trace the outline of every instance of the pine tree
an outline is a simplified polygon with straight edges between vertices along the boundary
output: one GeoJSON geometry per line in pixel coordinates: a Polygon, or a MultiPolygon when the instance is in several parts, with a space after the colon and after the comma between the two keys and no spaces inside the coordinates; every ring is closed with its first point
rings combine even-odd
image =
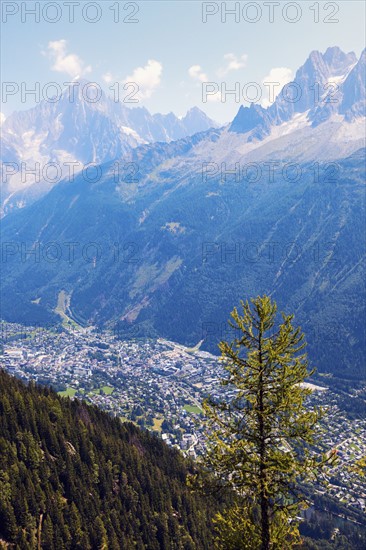
{"type": "Polygon", "coordinates": [[[95,547],[99,550],[106,550],[108,547],[108,538],[106,529],[102,520],[100,516],[98,516],[95,521],[94,525],[95,543],[95,547]]]}
{"type": "MultiPolygon", "coordinates": [[[[224,396],[214,399],[210,397],[204,401],[204,406],[207,422],[207,453],[203,460],[209,470],[214,472],[214,485],[225,488],[231,488],[236,502],[223,514],[217,514],[215,520],[218,528],[220,548],[260,550],[291,548],[299,539],[296,519],[302,500],[299,483],[303,479],[313,475],[328,461],[327,457],[314,457],[309,448],[314,442],[317,422],[323,413],[319,408],[311,410],[305,407],[305,401],[312,391],[302,383],[315,371],[308,369],[307,357],[303,350],[306,344],[300,329],[292,326],[293,315],[282,314],[282,322],[276,326],[277,306],[266,295],[252,300],[252,305],[241,300],[242,314],[236,308],[232,311],[230,325],[236,332],[232,343],[220,341],[221,358],[226,374],[220,383],[227,388],[224,396]]],[[[198,482],[204,487],[208,480],[201,478],[198,482]]]]}
{"type": "Polygon", "coordinates": [[[47,515],[46,517],[43,524],[41,540],[41,546],[42,548],[46,548],[50,550],[54,550],[53,537],[53,526],[51,518],[47,515]]]}

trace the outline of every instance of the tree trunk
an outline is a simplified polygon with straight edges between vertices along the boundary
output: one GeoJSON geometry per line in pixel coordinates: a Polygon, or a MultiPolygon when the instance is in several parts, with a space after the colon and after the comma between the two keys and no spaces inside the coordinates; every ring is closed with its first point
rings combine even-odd
{"type": "Polygon", "coordinates": [[[42,549],[41,548],[41,544],[42,528],[43,513],[41,513],[39,519],[39,523],[37,537],[37,546],[38,550],[42,549]]]}
{"type": "Polygon", "coordinates": [[[269,513],[269,504],[266,492],[266,445],[264,419],[264,384],[263,373],[262,346],[262,334],[260,330],[259,339],[259,360],[260,364],[259,385],[259,412],[258,416],[259,424],[260,462],[260,497],[261,519],[261,550],[270,550],[270,536],[269,513]]]}
{"type": "Polygon", "coordinates": [[[269,509],[268,500],[264,492],[261,491],[260,499],[261,503],[261,550],[270,550],[270,537],[269,514],[269,509]]]}

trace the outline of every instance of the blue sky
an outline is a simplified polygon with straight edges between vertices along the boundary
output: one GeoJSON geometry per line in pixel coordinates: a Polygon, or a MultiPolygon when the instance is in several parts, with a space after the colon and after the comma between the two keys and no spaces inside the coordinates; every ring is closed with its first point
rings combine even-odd
{"type": "MultiPolygon", "coordinates": [[[[283,83],[287,82],[313,49],[324,51],[329,46],[337,45],[347,52],[353,50],[359,56],[365,44],[364,22],[365,18],[365,5],[363,1],[319,2],[308,1],[288,2],[271,2],[272,7],[262,2],[240,2],[238,21],[230,14],[224,22],[220,2],[203,3],[199,1],[171,1],[119,2],[112,0],[91,3],[80,0],[74,6],[74,22],[69,21],[69,7],[61,0],[57,2],[40,2],[41,11],[46,3],[53,4],[44,15],[40,11],[40,21],[35,23],[33,15],[26,13],[26,9],[34,8],[35,2],[2,2],[2,61],[1,76],[3,82],[23,83],[30,88],[38,81],[42,87],[49,82],[64,83],[78,75],[101,84],[105,90],[118,81],[123,98],[131,89],[123,91],[122,86],[127,81],[136,81],[139,86],[138,104],[146,107],[152,112],[174,112],[180,116],[196,104],[213,118],[221,122],[232,119],[240,105],[232,95],[226,102],[211,100],[202,104],[202,82],[226,83],[228,89],[239,81],[241,87],[250,82],[262,84],[270,75],[283,83]],[[121,20],[136,10],[134,4],[138,5],[138,13],[129,16],[139,22],[128,23],[121,20]],[[202,10],[218,12],[207,16],[207,23],[202,22],[202,10]],[[87,18],[101,17],[94,23],[83,20],[82,8],[87,18]],[[119,22],[114,22],[116,12],[119,3],[119,22]],[[18,10],[16,14],[6,16],[7,12],[18,10]],[[270,22],[270,9],[273,9],[273,22],[270,22]],[[57,17],[61,17],[58,22],[50,22],[57,17]]],[[[32,98],[22,104],[20,91],[2,101],[1,110],[7,117],[12,111],[34,106],[32,98]]],[[[236,2],[226,2],[227,9],[233,9],[236,2]]]]}

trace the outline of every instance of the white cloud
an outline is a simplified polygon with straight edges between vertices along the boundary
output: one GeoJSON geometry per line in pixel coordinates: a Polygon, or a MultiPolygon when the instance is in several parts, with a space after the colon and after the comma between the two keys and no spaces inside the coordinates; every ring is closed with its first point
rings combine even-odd
{"type": "MultiPolygon", "coordinates": [[[[216,73],[217,76],[222,77],[226,76],[229,72],[236,71],[240,69],[245,67],[247,62],[248,57],[247,54],[243,54],[239,57],[232,53],[228,53],[223,56],[224,62],[225,60],[225,65],[217,70],[216,73]]],[[[200,64],[196,64],[191,66],[188,70],[188,74],[192,79],[202,83],[210,81],[207,75],[203,70],[200,64]]],[[[216,95],[212,95],[210,101],[220,101],[220,99],[214,99],[216,95]]]]}
{"type": "Polygon", "coordinates": [[[246,67],[248,56],[247,54],[244,54],[239,57],[232,53],[224,54],[224,59],[226,63],[224,67],[218,68],[217,75],[221,77],[226,76],[229,72],[238,70],[242,68],[246,67]]]}
{"type": "MultiPolygon", "coordinates": [[[[155,90],[160,84],[163,67],[159,61],[149,59],[144,67],[137,67],[132,74],[126,77],[123,81],[125,83],[136,83],[139,89],[137,95],[141,99],[145,99],[150,97],[155,90]]],[[[104,75],[104,80],[111,78],[110,72],[104,75]]]]}
{"type": "Polygon", "coordinates": [[[90,73],[92,69],[90,65],[86,66],[83,61],[78,55],[71,53],[67,53],[67,44],[66,40],[62,39],[57,41],[51,41],[48,43],[47,52],[41,52],[52,60],[52,64],[51,69],[54,71],[68,74],[72,78],[80,77],[85,74],[90,73]]]}
{"type": "Polygon", "coordinates": [[[204,82],[209,80],[207,76],[203,71],[201,66],[199,65],[193,65],[188,69],[188,73],[191,78],[200,82],[204,82]]]}
{"type": "Polygon", "coordinates": [[[105,73],[102,77],[105,83],[108,84],[109,84],[114,80],[112,74],[110,72],[106,72],[108,73],[105,73]]]}
{"type": "Polygon", "coordinates": [[[219,91],[212,93],[208,94],[207,97],[207,101],[211,103],[222,102],[222,95],[220,89],[219,91]]]}
{"type": "Polygon", "coordinates": [[[6,118],[4,114],[5,113],[0,112],[0,127],[3,124],[6,118]]]}
{"type": "Polygon", "coordinates": [[[262,103],[263,107],[267,107],[272,104],[277,96],[281,91],[284,85],[292,81],[293,79],[293,74],[291,69],[286,67],[278,67],[276,68],[272,68],[267,76],[263,78],[262,83],[263,88],[264,92],[262,103]]]}

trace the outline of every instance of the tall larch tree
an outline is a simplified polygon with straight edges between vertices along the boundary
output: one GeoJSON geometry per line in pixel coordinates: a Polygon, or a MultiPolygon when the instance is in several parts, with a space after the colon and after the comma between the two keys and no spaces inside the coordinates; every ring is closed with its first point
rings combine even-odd
{"type": "MultiPolygon", "coordinates": [[[[227,509],[225,514],[218,514],[215,519],[218,529],[218,547],[230,549],[271,550],[295,547],[299,539],[297,518],[304,503],[301,491],[301,480],[313,478],[330,458],[326,456],[315,456],[311,450],[316,434],[318,421],[323,413],[319,408],[308,408],[306,401],[312,390],[303,382],[315,372],[308,369],[308,363],[304,348],[306,344],[301,330],[292,326],[293,316],[282,314],[282,321],[277,323],[277,305],[267,296],[258,297],[249,303],[241,301],[240,313],[236,307],[232,312],[229,323],[236,336],[231,343],[220,341],[221,360],[226,373],[220,381],[225,390],[205,400],[204,407],[207,423],[207,453],[203,460],[208,470],[213,473],[214,485],[232,490],[234,504],[227,509]]],[[[204,486],[208,483],[201,477],[197,482],[204,486]]]]}

